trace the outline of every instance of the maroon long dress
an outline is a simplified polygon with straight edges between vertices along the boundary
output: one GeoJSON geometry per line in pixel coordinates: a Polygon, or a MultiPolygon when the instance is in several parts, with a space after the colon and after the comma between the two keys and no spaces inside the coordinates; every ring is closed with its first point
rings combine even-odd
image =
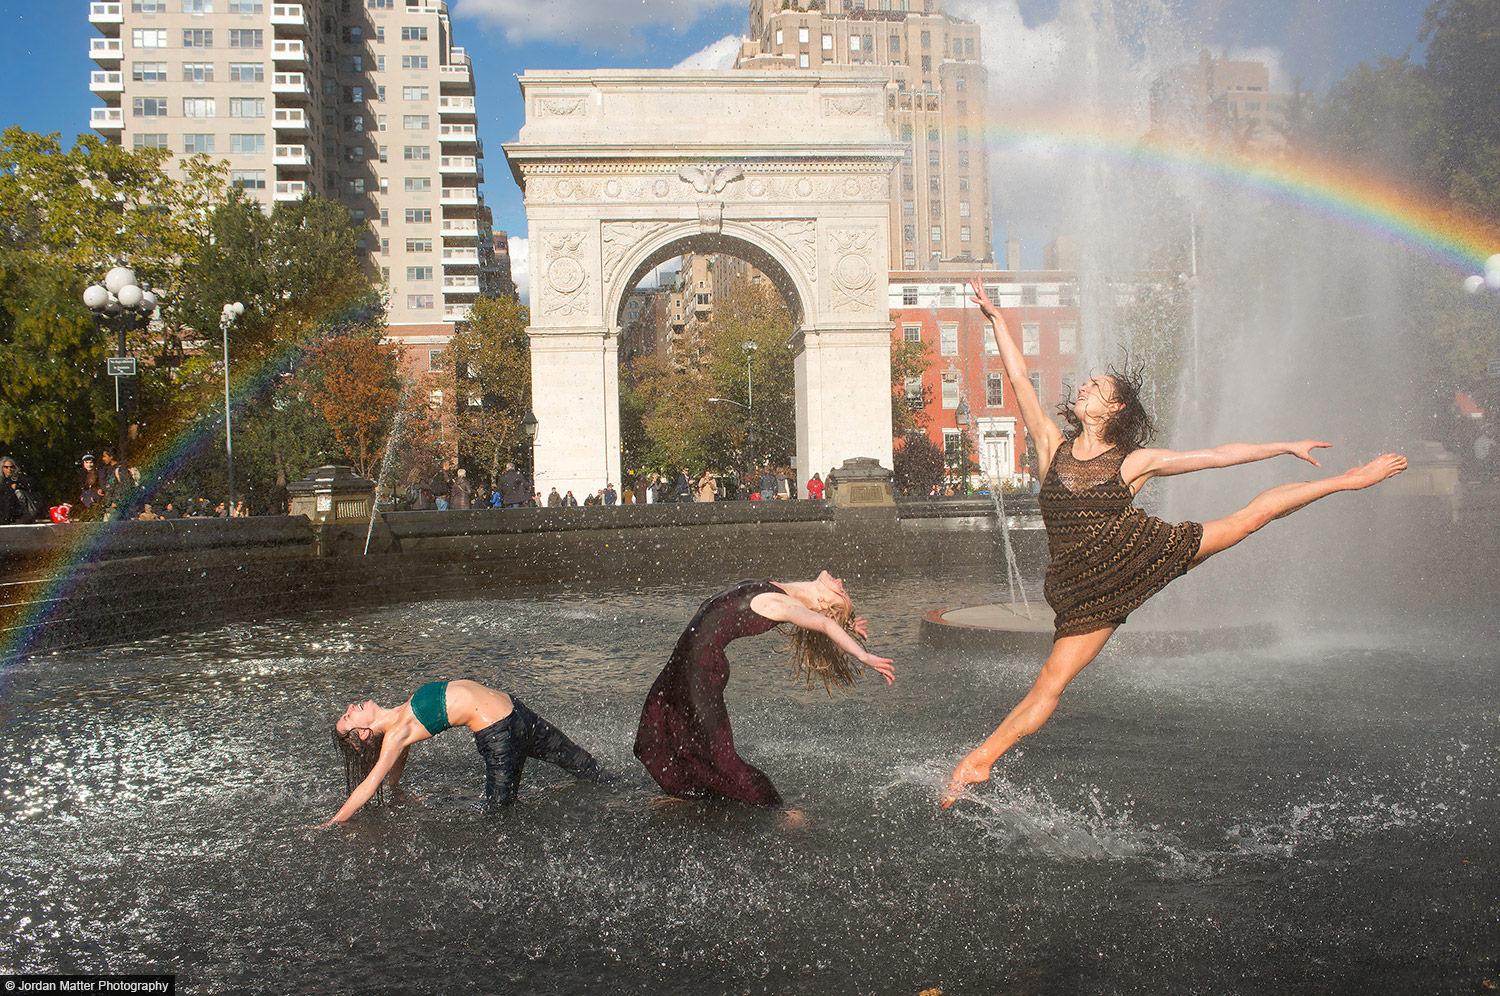
{"type": "Polygon", "coordinates": [[[649,691],[640,720],[633,752],[662,789],[672,795],[687,798],[721,797],[761,806],[780,806],[782,799],[768,777],[737,754],[723,693],[730,673],[724,647],[734,639],[766,633],[777,623],[754,612],[749,605],[757,594],[782,591],[768,580],[743,582],[704,601],[678,641],[669,660],[649,691]]]}

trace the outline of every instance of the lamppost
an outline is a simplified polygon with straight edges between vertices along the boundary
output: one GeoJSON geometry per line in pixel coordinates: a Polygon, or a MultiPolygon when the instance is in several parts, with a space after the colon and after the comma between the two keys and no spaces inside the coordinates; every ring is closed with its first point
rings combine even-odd
{"type": "Polygon", "coordinates": [[[968,440],[970,417],[970,410],[966,397],[961,396],[955,412],[955,422],[959,430],[959,461],[961,472],[961,478],[964,496],[968,495],[969,481],[968,440]]]}
{"type": "Polygon", "coordinates": [[[522,421],[521,425],[528,444],[527,477],[532,490],[536,491],[535,474],[535,464],[534,449],[539,427],[539,423],[533,412],[528,409],[522,421]]]}
{"type": "Polygon", "coordinates": [[[115,362],[106,361],[106,369],[114,379],[118,456],[121,467],[128,467],[128,433],[125,410],[122,403],[120,381],[122,377],[135,375],[135,360],[127,354],[126,330],[137,322],[148,321],[159,303],[157,295],[147,286],[138,284],[134,270],[125,266],[115,266],[108,271],[102,284],[92,284],[83,291],[82,299],[104,329],[113,328],[117,334],[115,362]]]}
{"type": "Polygon", "coordinates": [[[245,307],[240,301],[222,306],[220,321],[223,349],[224,375],[224,393],[227,481],[227,508],[232,512],[235,504],[234,467],[232,440],[229,344],[228,340],[229,328],[237,318],[243,315],[245,307]]]}

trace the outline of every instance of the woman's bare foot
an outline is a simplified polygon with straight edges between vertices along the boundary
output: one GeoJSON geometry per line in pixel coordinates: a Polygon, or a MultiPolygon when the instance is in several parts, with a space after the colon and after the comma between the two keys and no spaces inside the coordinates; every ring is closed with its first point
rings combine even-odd
{"type": "Polygon", "coordinates": [[[1407,468],[1407,460],[1403,455],[1389,452],[1362,466],[1350,469],[1343,476],[1351,485],[1350,490],[1364,489],[1402,472],[1407,468]]]}
{"type": "Polygon", "coordinates": [[[782,810],[781,819],[784,828],[792,830],[799,830],[805,828],[807,824],[807,818],[803,810],[792,808],[782,810]]]}
{"type": "Polygon", "coordinates": [[[992,765],[984,762],[971,752],[953,771],[948,787],[940,804],[943,809],[951,808],[968,786],[990,780],[992,765]]]}

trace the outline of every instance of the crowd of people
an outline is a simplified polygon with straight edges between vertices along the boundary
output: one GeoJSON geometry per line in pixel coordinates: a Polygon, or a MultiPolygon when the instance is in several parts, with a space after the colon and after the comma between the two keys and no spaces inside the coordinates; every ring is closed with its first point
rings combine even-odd
{"type": "Polygon", "coordinates": [[[124,465],[110,449],[103,449],[97,457],[91,452],[80,457],[76,488],[55,501],[25,472],[16,458],[8,455],[0,459],[0,525],[94,521],[115,521],[127,519],[152,520],[191,518],[230,518],[247,517],[252,513],[245,502],[212,501],[202,496],[191,498],[161,497],[145,500],[138,469],[124,465]]]}

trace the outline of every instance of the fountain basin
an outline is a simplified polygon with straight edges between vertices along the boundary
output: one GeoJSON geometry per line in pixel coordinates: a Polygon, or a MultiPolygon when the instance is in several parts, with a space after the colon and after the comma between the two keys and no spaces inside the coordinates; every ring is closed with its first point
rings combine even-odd
{"type": "MultiPolygon", "coordinates": [[[[1024,654],[1045,658],[1053,643],[1054,612],[1040,599],[1027,606],[1016,601],[930,610],[924,617],[921,630],[923,641],[930,647],[999,654],[1024,654]]],[[[1110,646],[1162,656],[1176,656],[1210,650],[1228,650],[1267,645],[1277,637],[1277,627],[1269,622],[1246,621],[1238,622],[1189,623],[1144,608],[1113,634],[1110,646]]]]}

